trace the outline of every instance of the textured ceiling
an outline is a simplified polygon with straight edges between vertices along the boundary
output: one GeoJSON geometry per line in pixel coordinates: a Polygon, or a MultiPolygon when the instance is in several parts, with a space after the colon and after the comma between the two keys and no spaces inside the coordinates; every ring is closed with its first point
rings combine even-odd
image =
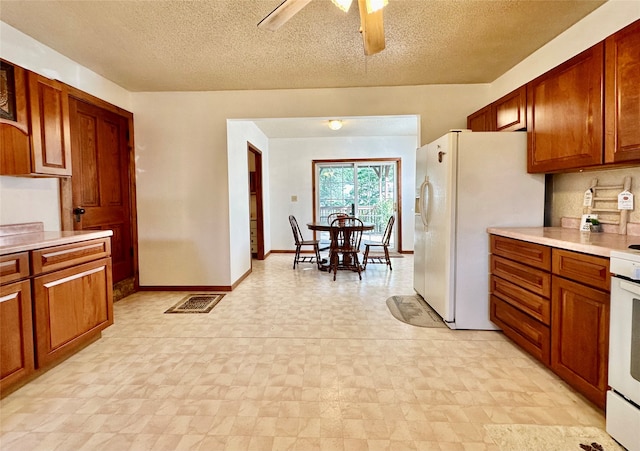
{"type": "Polygon", "coordinates": [[[601,0],[390,0],[384,11],[386,50],[365,58],[359,31],[359,14],[354,4],[348,14],[343,13],[328,0],[314,0],[276,33],[257,29],[257,23],[279,4],[280,0],[121,1],[64,0],[28,1],[0,0],[0,20],[17,29],[130,91],[190,91],[411,85],[490,82],[602,4],[601,0]]]}
{"type": "Polygon", "coordinates": [[[419,117],[414,115],[401,115],[399,116],[342,117],[338,118],[343,121],[343,127],[339,130],[331,130],[328,126],[328,118],[294,118],[264,119],[252,121],[270,138],[300,138],[323,137],[388,136],[419,136],[419,117]]]}

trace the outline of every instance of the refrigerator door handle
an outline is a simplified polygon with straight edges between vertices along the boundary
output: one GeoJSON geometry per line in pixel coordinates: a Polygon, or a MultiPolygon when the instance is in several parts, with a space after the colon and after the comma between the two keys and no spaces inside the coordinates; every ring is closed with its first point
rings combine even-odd
{"type": "Polygon", "coordinates": [[[420,214],[423,225],[426,227],[428,226],[428,221],[427,210],[429,206],[429,196],[430,192],[429,187],[429,181],[428,176],[425,176],[425,179],[422,184],[420,190],[421,195],[420,198],[421,205],[420,206],[420,214]]]}

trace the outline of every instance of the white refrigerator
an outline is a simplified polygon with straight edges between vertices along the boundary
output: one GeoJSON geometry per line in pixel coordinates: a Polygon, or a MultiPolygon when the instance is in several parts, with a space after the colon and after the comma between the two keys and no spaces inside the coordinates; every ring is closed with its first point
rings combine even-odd
{"type": "Polygon", "coordinates": [[[544,219],[545,183],[544,174],[527,174],[527,148],[525,132],[484,132],[454,131],[417,150],[415,220],[414,267],[414,289],[442,318],[451,329],[493,330],[498,328],[489,319],[489,244],[488,227],[529,227],[542,226],[544,219]]]}

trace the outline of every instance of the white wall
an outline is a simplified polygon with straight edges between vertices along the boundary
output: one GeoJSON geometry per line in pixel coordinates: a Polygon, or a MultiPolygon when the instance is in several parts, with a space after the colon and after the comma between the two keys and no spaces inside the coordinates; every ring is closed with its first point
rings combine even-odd
{"type": "MultiPolygon", "coordinates": [[[[131,109],[129,92],[20,32],[7,24],[0,22],[0,56],[4,59],[49,78],[56,79],[110,102],[127,110],[131,109]]],[[[8,224],[26,222],[43,222],[46,230],[61,230],[59,191],[59,179],[38,179],[0,176],[0,224],[8,224]]]]}
{"type": "Polygon", "coordinates": [[[230,280],[237,281],[251,266],[250,229],[250,218],[248,176],[249,167],[247,141],[262,153],[263,220],[264,224],[263,234],[265,251],[271,250],[271,214],[270,210],[271,198],[270,188],[271,182],[269,171],[270,151],[270,142],[258,127],[252,121],[230,120],[228,124],[227,145],[228,150],[227,155],[229,172],[237,175],[237,177],[229,178],[228,188],[230,201],[229,206],[229,235],[230,249],[234,249],[230,254],[230,280]]]}
{"type": "Polygon", "coordinates": [[[270,196],[272,208],[271,212],[272,250],[294,250],[293,239],[287,217],[291,214],[296,216],[304,236],[310,238],[312,233],[305,228],[305,224],[311,221],[313,213],[312,160],[384,158],[401,158],[401,171],[399,175],[401,184],[403,222],[402,227],[403,250],[413,250],[413,230],[415,183],[415,152],[418,145],[418,136],[391,136],[387,137],[362,137],[350,138],[274,139],[270,140],[270,163],[271,189],[270,196]],[[291,202],[291,196],[297,196],[297,202],[291,202]]]}
{"type": "Polygon", "coordinates": [[[135,96],[134,119],[135,123],[137,204],[141,285],[228,285],[230,280],[229,265],[229,212],[227,178],[226,121],[213,118],[211,112],[216,107],[208,93],[191,92],[187,93],[160,93],[152,95],[139,94],[135,96]]]}
{"type": "MultiPolygon", "coordinates": [[[[419,114],[423,139],[432,140],[452,128],[464,127],[472,102],[486,95],[485,88],[467,84],[406,87],[209,92],[187,93],[133,93],[133,103],[138,174],[137,181],[138,221],[141,285],[230,285],[250,269],[247,176],[247,139],[263,151],[263,166],[271,169],[274,163],[269,163],[271,145],[260,133],[228,119],[353,116],[419,114]]],[[[269,217],[265,216],[265,252],[271,251],[271,233],[269,217]]],[[[264,170],[263,186],[267,188],[274,183],[274,175],[264,170]]],[[[265,193],[265,215],[274,214],[269,202],[272,193],[265,193]]]]}
{"type": "Polygon", "coordinates": [[[0,178],[0,224],[13,224],[29,222],[43,222],[45,230],[61,230],[59,195],[59,183],[58,179],[41,178],[37,179],[5,176],[0,178]]]}

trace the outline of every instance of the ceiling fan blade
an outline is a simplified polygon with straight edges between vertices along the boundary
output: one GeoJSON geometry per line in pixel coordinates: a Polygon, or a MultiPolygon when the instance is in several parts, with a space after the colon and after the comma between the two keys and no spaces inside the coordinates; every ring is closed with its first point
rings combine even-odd
{"type": "Polygon", "coordinates": [[[285,0],[257,24],[257,27],[271,31],[276,31],[310,2],[312,0],[285,0]]]}
{"type": "Polygon", "coordinates": [[[361,28],[360,30],[363,38],[364,50],[365,55],[373,55],[385,49],[385,42],[383,18],[383,10],[381,9],[372,13],[367,13],[366,0],[358,0],[359,9],[361,21],[361,28]]]}

